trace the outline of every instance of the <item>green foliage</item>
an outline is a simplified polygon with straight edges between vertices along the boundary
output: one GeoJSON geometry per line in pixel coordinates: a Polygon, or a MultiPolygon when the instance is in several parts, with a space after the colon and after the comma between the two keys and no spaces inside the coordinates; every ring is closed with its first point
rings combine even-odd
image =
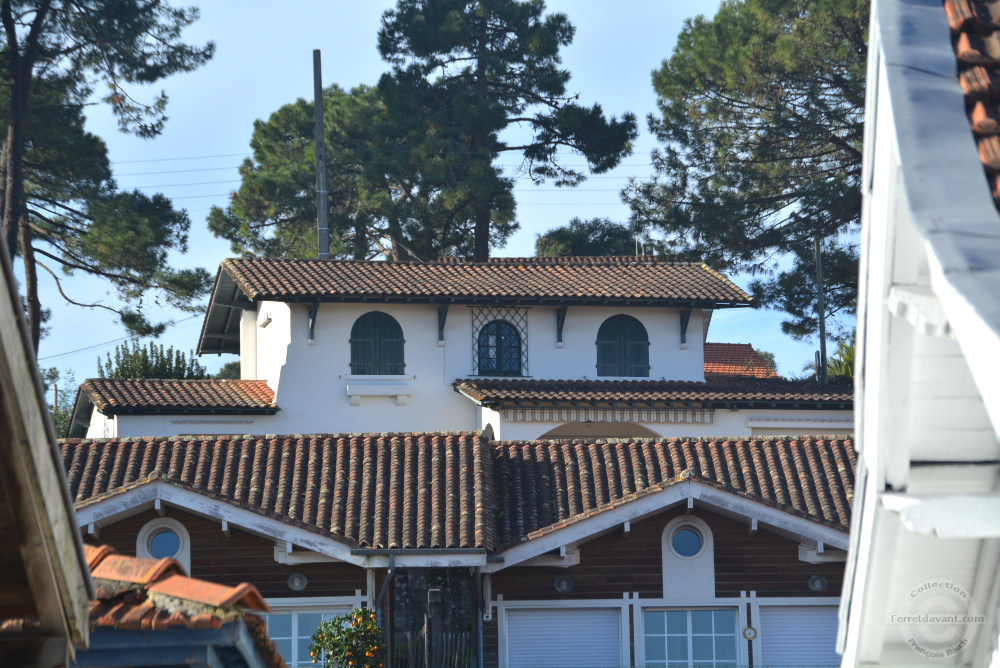
{"type": "Polygon", "coordinates": [[[712,20],[700,16],[686,22],[672,55],[652,76],[660,114],[649,118],[650,129],[664,146],[652,155],[657,175],[651,182],[632,181],[623,194],[631,208],[634,227],[656,226],[666,233],[668,244],[691,259],[702,259],[718,269],[758,274],[750,289],[762,304],[785,311],[790,317],[782,325],[784,332],[803,339],[816,331],[813,241],[817,234],[822,240],[828,316],[856,311],[858,247],[866,58],[867,0],[726,0],[712,20]]]}
{"type": "Polygon", "coordinates": [[[236,361],[228,362],[212,377],[216,379],[241,379],[241,370],[240,361],[236,361]]]}
{"type": "MultiPolygon", "coordinates": [[[[333,85],[324,91],[324,129],[332,256],[365,259],[380,255],[393,259],[433,259],[443,255],[471,253],[472,215],[467,199],[456,191],[458,184],[447,174],[441,174],[434,155],[410,150],[406,137],[408,119],[390,119],[378,91],[362,86],[348,93],[333,85]]],[[[251,146],[254,155],[241,165],[242,182],[225,210],[214,206],[209,216],[209,227],[216,235],[230,240],[235,253],[250,251],[265,257],[315,257],[317,253],[315,178],[314,104],[301,99],[274,112],[266,122],[256,121],[251,146]]],[[[512,201],[501,206],[494,241],[501,244],[511,232],[512,201]]]]}
{"type": "Polygon", "coordinates": [[[49,412],[52,420],[56,437],[63,437],[67,436],[78,387],[73,371],[61,373],[55,366],[44,369],[40,369],[40,373],[48,403],[49,412]]]}
{"type": "Polygon", "coordinates": [[[635,236],[628,226],[603,218],[584,220],[574,217],[567,225],[551,229],[536,237],[536,255],[549,257],[570,256],[629,255],[635,253],[636,243],[635,236]]]}
{"type": "Polygon", "coordinates": [[[205,368],[194,358],[194,354],[190,352],[190,361],[182,351],[175,351],[173,345],[165,350],[163,344],[157,345],[150,341],[146,347],[140,346],[138,339],[134,339],[115,347],[113,360],[111,353],[107,354],[105,361],[97,360],[99,378],[131,379],[140,378],[171,379],[201,379],[209,377],[205,368]]]}
{"type": "Polygon", "coordinates": [[[836,352],[828,358],[827,367],[827,379],[830,384],[853,385],[854,381],[855,355],[855,341],[853,336],[849,339],[838,340],[836,352]]]}
{"type": "MultiPolygon", "coordinates": [[[[777,367],[774,353],[755,349],[755,353],[762,358],[766,369],[777,372],[777,367]]],[[[753,366],[752,363],[748,363],[748,366],[753,366]]]]}
{"type": "Polygon", "coordinates": [[[0,21],[6,37],[0,50],[0,132],[3,136],[2,213],[4,235],[10,254],[21,253],[25,268],[24,286],[29,326],[36,349],[40,337],[41,317],[37,275],[39,268],[51,275],[67,302],[112,310],[132,332],[146,335],[162,333],[164,325],[148,321],[141,309],[147,294],[188,312],[200,310],[194,300],[208,291],[210,276],[203,270],[173,270],[167,262],[170,251],[185,252],[190,221],[185,211],[176,211],[164,196],[119,190],[112,177],[104,141],[86,131],[83,110],[98,87],[107,87],[106,101],[117,118],[120,129],[146,138],[159,134],[165,120],[165,93],[145,104],[128,95],[126,84],[147,85],[173,74],[196,69],[212,56],[214,45],[194,46],[181,42],[181,31],[198,17],[197,9],[177,9],[153,0],[87,0],[7,2],[0,4],[0,21]],[[122,305],[82,304],[66,293],[62,277],[80,271],[104,278],[112,285],[122,305]]]}
{"type": "Polygon", "coordinates": [[[384,13],[378,37],[379,54],[393,67],[379,82],[379,89],[396,133],[422,161],[433,166],[433,176],[453,199],[466,203],[475,216],[474,256],[479,262],[488,258],[491,229],[503,224],[516,225],[513,221],[513,180],[492,163],[502,152],[518,152],[522,157],[521,171],[537,184],[551,178],[558,185],[576,185],[585,178],[583,173],[560,164],[558,157],[563,148],[584,156],[592,172],[601,173],[616,166],[631,150],[631,143],[637,135],[635,116],[626,113],[621,120],[605,117],[600,105],[583,106],[565,89],[571,75],[560,67],[559,49],[570,44],[575,30],[563,13],[543,16],[544,4],[541,0],[398,0],[395,8],[384,13]],[[501,133],[516,126],[515,143],[501,139],[501,133]]]}
{"type": "Polygon", "coordinates": [[[322,622],[312,637],[310,651],[314,663],[322,661],[325,668],[382,668],[385,652],[382,639],[382,631],[377,623],[374,610],[364,607],[322,622]]]}

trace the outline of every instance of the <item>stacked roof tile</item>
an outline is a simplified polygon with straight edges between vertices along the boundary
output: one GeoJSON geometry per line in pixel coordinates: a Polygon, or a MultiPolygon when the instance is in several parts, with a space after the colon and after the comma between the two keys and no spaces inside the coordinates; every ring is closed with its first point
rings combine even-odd
{"type": "Polygon", "coordinates": [[[1000,207],[1000,41],[1000,10],[995,2],[985,2],[981,0],[945,0],[944,5],[947,14],[958,63],[959,81],[966,99],[966,108],[971,128],[978,146],[980,159],[985,168],[995,203],[1000,207]]]}
{"type": "Polygon", "coordinates": [[[455,388],[479,404],[495,407],[510,404],[556,405],[560,403],[606,403],[626,405],[641,404],[684,404],[704,407],[740,405],[754,406],[808,404],[831,408],[849,408],[853,403],[853,388],[849,386],[817,384],[780,378],[756,378],[747,376],[706,374],[706,382],[649,380],[644,381],[618,380],[532,380],[479,378],[456,381],[455,388]]]}
{"type": "Polygon", "coordinates": [[[705,342],[704,347],[704,370],[706,374],[742,375],[763,378],[777,377],[777,371],[749,344],[727,343],[715,343],[705,342]]]}
{"type": "Polygon", "coordinates": [[[188,380],[160,379],[87,379],[79,388],[100,412],[109,415],[124,412],[139,412],[240,411],[275,412],[274,391],[262,380],[228,380],[210,379],[188,380]]]}
{"type": "Polygon", "coordinates": [[[157,479],[359,546],[401,549],[440,548],[478,548],[492,551],[668,486],[680,479],[695,479],[837,528],[847,528],[853,494],[855,455],[851,439],[820,439],[700,440],[492,443],[470,433],[431,433],[270,437],[205,437],[201,439],[63,440],[62,453],[72,495],[79,509],[157,479]]]}
{"type": "Polygon", "coordinates": [[[229,259],[224,261],[220,269],[228,274],[249,300],[287,300],[323,298],[489,298],[573,301],[588,300],[674,302],[700,302],[730,305],[750,305],[751,297],[727,279],[700,263],[666,263],[644,256],[631,257],[495,258],[479,264],[450,257],[432,263],[312,260],[229,259]]]}
{"type": "MultiPolygon", "coordinates": [[[[219,629],[237,620],[246,624],[258,654],[271,668],[280,668],[286,665],[268,637],[263,619],[246,611],[268,612],[269,608],[255,587],[246,583],[231,587],[187,577],[178,563],[172,559],[151,560],[116,554],[110,546],[85,546],[85,555],[91,570],[98,597],[90,602],[89,613],[91,630],[104,629],[150,631],[164,631],[177,628],[207,630],[219,629]]],[[[135,646],[134,651],[140,651],[143,647],[135,646]]]]}

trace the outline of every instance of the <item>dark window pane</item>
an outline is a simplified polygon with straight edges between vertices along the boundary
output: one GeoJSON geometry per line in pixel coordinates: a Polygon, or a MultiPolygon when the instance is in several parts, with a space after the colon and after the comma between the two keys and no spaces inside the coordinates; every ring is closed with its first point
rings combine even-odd
{"type": "MultiPolygon", "coordinates": [[[[699,553],[703,544],[703,540],[700,534],[695,530],[691,528],[682,528],[675,532],[672,538],[672,545],[674,550],[680,555],[686,557],[692,557],[699,553]]],[[[712,618],[709,612],[709,623],[712,618]]]]}
{"type": "Polygon", "coordinates": [[[497,320],[486,324],[480,331],[477,344],[478,368],[478,375],[520,376],[522,372],[521,367],[521,340],[520,335],[515,327],[506,321],[497,320]]]}
{"type": "Polygon", "coordinates": [[[404,342],[401,327],[393,317],[381,312],[369,312],[358,318],[353,325],[351,333],[351,373],[358,375],[400,375],[404,373],[404,342]]]}

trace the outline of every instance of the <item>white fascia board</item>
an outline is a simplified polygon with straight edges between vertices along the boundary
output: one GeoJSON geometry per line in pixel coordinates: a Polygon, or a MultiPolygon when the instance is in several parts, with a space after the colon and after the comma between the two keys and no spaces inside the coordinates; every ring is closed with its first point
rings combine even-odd
{"type": "MultiPolygon", "coordinates": [[[[327,558],[364,568],[388,568],[389,554],[366,554],[344,543],[228,503],[195,492],[161,480],[156,480],[86,506],[76,511],[77,523],[81,528],[93,524],[97,527],[106,526],[154,507],[157,500],[174,506],[183,511],[217,521],[226,520],[230,525],[272,541],[292,544],[310,551],[301,553],[301,561],[295,557],[300,554],[292,551],[288,563],[311,563],[323,561],[327,558]]],[[[486,565],[486,553],[426,553],[402,550],[392,552],[398,567],[476,567],[486,565]]],[[[277,560],[279,552],[287,552],[276,547],[273,552],[277,560]]]]}
{"type": "Polygon", "coordinates": [[[504,561],[488,563],[482,572],[492,573],[517,565],[564,546],[576,546],[624,523],[654,514],[691,499],[699,501],[701,506],[710,511],[757,520],[760,528],[784,535],[822,543],[846,551],[849,537],[846,533],[788,513],[765,504],[691,480],[673,484],[665,489],[602,511],[593,516],[499,552],[504,561]]]}
{"type": "Polygon", "coordinates": [[[955,79],[956,62],[945,13],[937,0],[880,0],[875,4],[885,62],[907,203],[912,220],[927,242],[933,288],[966,354],[995,426],[1000,425],[1000,293],[996,289],[1000,273],[1000,217],[992,200],[965,112],[965,99],[955,79]]]}
{"type": "Polygon", "coordinates": [[[267,539],[286,541],[317,553],[361,567],[365,567],[365,557],[351,554],[352,548],[343,543],[230,504],[160,480],[156,480],[86,506],[77,511],[77,525],[84,527],[92,523],[99,527],[108,525],[152,507],[157,499],[174,506],[180,510],[218,521],[225,520],[231,525],[267,539]]]}
{"type": "Polygon", "coordinates": [[[929,535],[945,539],[989,539],[1000,538],[1000,493],[940,495],[924,495],[893,493],[883,493],[881,497],[881,505],[889,512],[898,515],[907,530],[919,535],[929,535]]]}
{"type": "Polygon", "coordinates": [[[984,271],[948,275],[936,255],[929,253],[929,265],[933,287],[940,297],[943,307],[954,330],[976,385],[981,395],[995,433],[1000,440],[1000,292],[996,289],[1000,282],[1000,268],[984,271]],[[970,296],[987,292],[988,299],[973,300],[970,296]]]}

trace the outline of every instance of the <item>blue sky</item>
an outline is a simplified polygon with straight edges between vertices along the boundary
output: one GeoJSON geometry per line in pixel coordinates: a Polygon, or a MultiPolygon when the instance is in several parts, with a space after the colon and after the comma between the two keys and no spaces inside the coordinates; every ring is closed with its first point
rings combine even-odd
{"type": "MultiPolygon", "coordinates": [[[[225,205],[228,193],[239,185],[238,164],[246,157],[254,120],[265,119],[282,105],[312,94],[312,49],[322,49],[324,86],[336,83],[345,88],[374,83],[386,68],[375,48],[380,16],[394,2],[337,0],[322,3],[294,0],[283,2],[279,13],[273,0],[212,0],[203,4],[201,18],[184,36],[190,42],[216,41],[216,58],[200,70],[161,82],[151,91],[135,90],[138,99],[165,88],[170,97],[166,131],[153,141],[121,135],[109,115],[98,105],[88,110],[88,128],[106,139],[119,187],[165,193],[192,218],[189,253],[174,260],[180,266],[203,266],[213,273],[222,259],[232,255],[227,241],[213,238],[204,221],[211,205],[225,205]]],[[[546,10],[565,12],[577,29],[574,43],[562,52],[565,67],[572,73],[569,90],[580,93],[581,103],[600,103],[608,115],[634,111],[640,119],[641,134],[631,155],[614,172],[590,178],[575,189],[519,182],[516,191],[521,228],[504,248],[492,251],[497,256],[533,256],[536,235],[571,219],[604,216],[624,222],[628,215],[617,194],[630,176],[645,177],[651,173],[649,154],[655,143],[646,129],[645,116],[656,108],[649,74],[670,54],[686,17],[714,13],[719,0],[676,2],[665,0],[549,0],[546,10]]],[[[42,274],[42,304],[53,309],[50,333],[41,343],[38,364],[73,371],[78,380],[96,375],[96,358],[112,350],[125,333],[107,311],[63,306],[50,277],[42,274]]],[[[779,333],[779,313],[740,309],[716,313],[708,337],[713,341],[750,343],[776,354],[780,373],[798,373],[819,344],[795,342],[779,333]]],[[[160,340],[187,352],[196,346],[202,319],[158,310],[147,303],[160,318],[180,320],[160,340]]],[[[113,300],[102,283],[76,275],[63,286],[77,301],[113,300]]],[[[199,360],[213,371],[236,356],[210,356],[199,360]]],[[[582,158],[568,154],[565,164],[583,164],[582,158]]],[[[749,277],[731,276],[742,288],[748,285],[749,277]]]]}

